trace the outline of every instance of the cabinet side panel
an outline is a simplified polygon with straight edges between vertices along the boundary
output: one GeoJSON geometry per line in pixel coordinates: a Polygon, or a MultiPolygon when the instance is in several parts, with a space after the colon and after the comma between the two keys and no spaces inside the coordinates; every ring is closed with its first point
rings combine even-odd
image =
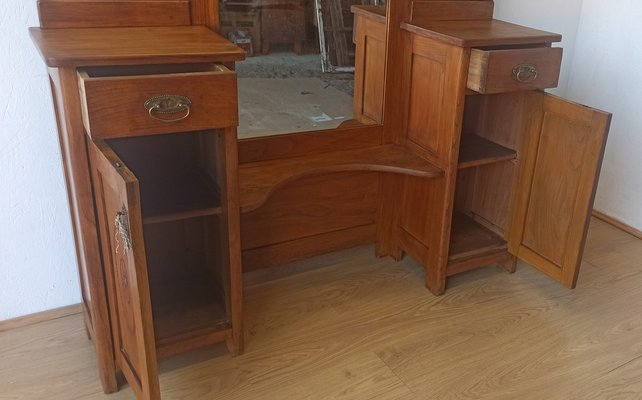
{"type": "Polygon", "coordinates": [[[407,33],[406,50],[403,59],[406,66],[402,79],[403,93],[403,105],[406,110],[405,123],[407,135],[406,146],[444,170],[444,178],[430,180],[414,178],[405,178],[400,224],[402,248],[421,263],[427,270],[427,285],[434,294],[442,294],[445,287],[445,276],[454,199],[459,145],[465,98],[466,73],[470,52],[460,47],[446,45],[438,41],[407,33]]]}
{"type": "Polygon", "coordinates": [[[487,165],[483,167],[479,167],[477,172],[471,210],[473,216],[480,217],[495,227],[497,232],[504,236],[509,224],[509,212],[511,209],[515,179],[517,174],[518,166],[516,159],[487,165]]]}
{"type": "Polygon", "coordinates": [[[56,105],[60,144],[67,184],[67,189],[75,237],[76,250],[78,257],[81,279],[85,279],[85,299],[90,301],[86,304],[90,317],[85,320],[90,321],[93,332],[92,338],[96,348],[99,373],[104,392],[109,393],[117,390],[116,374],[105,283],[98,236],[88,156],[80,108],[76,70],[66,69],[49,69],[49,74],[55,87],[54,94],[56,105]]]}
{"type": "Polygon", "coordinates": [[[413,54],[411,62],[410,105],[408,112],[408,138],[431,153],[438,157],[440,148],[440,133],[442,114],[438,112],[430,112],[430,110],[439,110],[443,99],[445,67],[442,60],[432,58],[422,54],[413,54]]]}
{"type": "Polygon", "coordinates": [[[383,94],[384,68],[381,61],[385,56],[385,42],[372,37],[366,37],[365,48],[365,63],[367,67],[365,71],[364,82],[364,92],[363,96],[364,100],[363,110],[363,114],[367,117],[378,123],[382,123],[383,105],[383,94]]]}
{"type": "Polygon", "coordinates": [[[386,52],[385,27],[384,23],[357,16],[355,35],[356,41],[355,74],[354,117],[364,123],[370,122],[383,123],[383,97],[385,66],[384,60],[386,52]]]}

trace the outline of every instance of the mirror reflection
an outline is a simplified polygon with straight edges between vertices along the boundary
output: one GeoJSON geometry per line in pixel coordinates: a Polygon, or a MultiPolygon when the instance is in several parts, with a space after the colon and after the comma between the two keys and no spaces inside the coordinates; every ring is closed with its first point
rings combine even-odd
{"type": "Polygon", "coordinates": [[[240,121],[238,131],[239,138],[245,138],[269,135],[338,128],[341,124],[349,124],[353,114],[353,105],[355,46],[353,42],[353,29],[354,17],[349,8],[353,5],[381,5],[381,0],[221,0],[219,4],[220,33],[246,51],[246,60],[237,64],[240,121]]]}

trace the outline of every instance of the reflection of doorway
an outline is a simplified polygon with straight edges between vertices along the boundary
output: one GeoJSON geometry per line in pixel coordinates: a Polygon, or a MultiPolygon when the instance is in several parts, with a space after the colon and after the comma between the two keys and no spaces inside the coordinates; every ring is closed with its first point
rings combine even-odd
{"type": "Polygon", "coordinates": [[[354,71],[356,50],[355,48],[353,32],[354,26],[354,17],[351,11],[352,5],[376,5],[385,4],[385,0],[314,0],[315,6],[316,25],[318,30],[319,44],[321,51],[322,70],[325,72],[349,72],[354,71]]]}

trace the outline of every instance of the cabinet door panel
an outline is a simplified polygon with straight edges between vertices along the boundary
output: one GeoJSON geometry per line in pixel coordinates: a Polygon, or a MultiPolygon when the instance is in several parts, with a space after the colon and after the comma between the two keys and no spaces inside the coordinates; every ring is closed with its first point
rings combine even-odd
{"type": "Polygon", "coordinates": [[[89,143],[98,220],[105,272],[110,298],[110,310],[116,362],[138,399],[151,400],[160,399],[157,365],[146,258],[143,237],[139,187],[138,180],[105,142],[99,141],[89,143]]]}
{"type": "Polygon", "coordinates": [[[575,286],[579,270],[598,177],[610,121],[610,114],[572,103],[544,93],[533,93],[540,98],[533,102],[539,115],[535,118],[525,154],[524,166],[518,188],[519,192],[515,215],[516,220],[511,235],[511,249],[520,258],[533,265],[564,285],[571,288],[575,286]]]}

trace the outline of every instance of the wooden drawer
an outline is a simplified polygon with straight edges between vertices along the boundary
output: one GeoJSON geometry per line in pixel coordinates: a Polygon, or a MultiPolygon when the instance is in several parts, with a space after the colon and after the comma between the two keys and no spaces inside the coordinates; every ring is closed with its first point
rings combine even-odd
{"type": "Polygon", "coordinates": [[[191,131],[238,126],[238,118],[236,74],[223,65],[211,64],[206,67],[200,66],[189,66],[173,67],[169,66],[145,67],[88,68],[78,72],[80,93],[84,125],[88,133],[94,138],[111,138],[191,131]],[[182,97],[168,98],[169,95],[182,97]]]}
{"type": "Polygon", "coordinates": [[[468,78],[468,88],[480,93],[497,93],[523,90],[542,89],[557,87],[558,83],[562,56],[562,48],[555,48],[543,47],[537,48],[498,50],[488,50],[472,49],[468,78]]]}

